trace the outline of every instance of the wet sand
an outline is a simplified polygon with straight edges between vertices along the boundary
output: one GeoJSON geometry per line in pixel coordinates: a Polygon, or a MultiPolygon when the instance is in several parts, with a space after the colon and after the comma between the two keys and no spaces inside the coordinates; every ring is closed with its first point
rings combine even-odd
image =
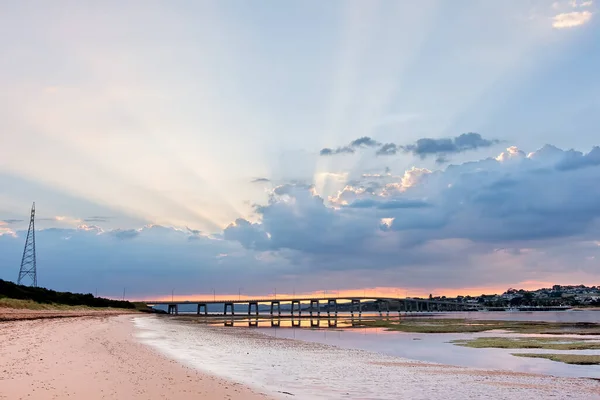
{"type": "MultiPolygon", "coordinates": [[[[443,399],[468,399],[535,400],[548,398],[582,400],[600,399],[600,383],[591,379],[561,377],[499,369],[482,369],[430,363],[374,352],[316,342],[299,340],[301,330],[278,328],[270,330],[271,335],[264,334],[265,329],[213,326],[181,320],[171,317],[136,317],[137,337],[143,342],[157,349],[162,353],[185,364],[232,380],[259,387],[281,398],[288,398],[281,393],[288,393],[298,399],[338,400],[343,399],[405,399],[420,400],[443,399]]],[[[341,333],[335,330],[310,331],[317,335],[337,335],[341,333]]]]}
{"type": "Polygon", "coordinates": [[[98,399],[202,399],[215,400],[220,399],[245,400],[268,399],[266,395],[258,393],[245,386],[208,375],[164,357],[149,347],[137,342],[133,336],[134,330],[130,315],[103,316],[0,322],[0,399],[98,399]]]}

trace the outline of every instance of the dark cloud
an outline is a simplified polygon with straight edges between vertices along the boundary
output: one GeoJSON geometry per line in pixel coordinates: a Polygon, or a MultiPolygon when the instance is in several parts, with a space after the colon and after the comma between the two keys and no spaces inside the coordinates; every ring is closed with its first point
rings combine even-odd
{"type": "Polygon", "coordinates": [[[431,205],[425,201],[419,200],[413,200],[409,199],[401,200],[395,200],[385,201],[370,199],[360,199],[362,200],[357,200],[347,206],[347,207],[352,208],[374,208],[383,210],[396,209],[413,208],[417,208],[430,207],[431,205]]]}
{"type": "Polygon", "coordinates": [[[447,155],[492,146],[501,142],[498,140],[491,140],[483,138],[479,133],[468,132],[453,138],[442,138],[438,139],[428,138],[422,138],[417,140],[414,144],[402,145],[391,143],[382,144],[369,137],[362,137],[351,142],[348,146],[340,147],[336,149],[326,148],[322,149],[320,155],[330,155],[346,153],[355,153],[355,148],[378,147],[375,154],[378,156],[390,156],[395,155],[399,152],[411,153],[422,158],[433,155],[436,155],[436,162],[440,164],[447,162],[447,155]]]}
{"type": "Polygon", "coordinates": [[[234,240],[239,242],[244,246],[248,248],[263,250],[270,248],[268,234],[264,231],[260,225],[251,223],[245,219],[239,218],[233,223],[226,227],[223,233],[224,240],[234,240]]]}
{"type": "Polygon", "coordinates": [[[464,133],[454,138],[446,138],[438,139],[426,138],[418,139],[415,144],[400,146],[405,152],[409,152],[422,158],[432,155],[437,155],[439,162],[445,162],[445,155],[454,153],[458,153],[479,148],[488,147],[500,143],[498,140],[492,140],[484,139],[479,133],[464,133]]]}
{"type": "Polygon", "coordinates": [[[320,151],[320,155],[323,156],[327,156],[339,154],[351,154],[355,153],[355,152],[354,148],[347,146],[343,146],[345,147],[339,147],[335,149],[328,148],[324,148],[320,151]]]}
{"type": "Polygon", "coordinates": [[[91,217],[84,218],[83,221],[86,222],[108,222],[112,219],[111,217],[101,216],[89,216],[91,217]]]}
{"type": "Polygon", "coordinates": [[[393,143],[387,143],[382,146],[376,151],[376,155],[381,156],[391,155],[395,155],[398,151],[399,150],[398,146],[393,143]]]}
{"type": "Polygon", "coordinates": [[[339,154],[354,154],[357,148],[367,148],[380,146],[381,144],[375,140],[369,137],[365,136],[351,141],[349,145],[341,147],[335,149],[329,148],[323,148],[320,152],[320,156],[327,156],[339,154]]]}
{"type": "Polygon", "coordinates": [[[365,136],[354,140],[350,143],[349,147],[375,147],[380,145],[380,143],[369,137],[365,136]]]}
{"type": "Polygon", "coordinates": [[[270,179],[262,177],[260,177],[252,180],[251,183],[266,183],[271,181],[270,179]]]}
{"type": "Polygon", "coordinates": [[[21,219],[6,219],[1,221],[7,224],[13,224],[25,221],[21,219]]]}

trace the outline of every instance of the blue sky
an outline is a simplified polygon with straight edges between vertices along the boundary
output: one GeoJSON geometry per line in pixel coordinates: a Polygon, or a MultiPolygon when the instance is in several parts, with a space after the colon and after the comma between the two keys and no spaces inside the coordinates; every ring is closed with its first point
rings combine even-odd
{"type": "Polygon", "coordinates": [[[600,32],[597,1],[504,1],[341,2],[269,2],[265,3],[195,2],[1,2],[0,22],[0,188],[0,278],[16,279],[26,222],[27,212],[34,199],[38,209],[40,283],[59,289],[92,291],[99,285],[106,295],[116,295],[127,285],[136,296],[160,294],[176,287],[183,293],[209,292],[215,285],[221,291],[267,292],[275,285],[286,291],[301,291],[389,287],[441,292],[461,288],[498,288],[555,281],[591,283],[597,276],[599,196],[593,184],[600,175],[597,154],[600,101],[600,32]]]}

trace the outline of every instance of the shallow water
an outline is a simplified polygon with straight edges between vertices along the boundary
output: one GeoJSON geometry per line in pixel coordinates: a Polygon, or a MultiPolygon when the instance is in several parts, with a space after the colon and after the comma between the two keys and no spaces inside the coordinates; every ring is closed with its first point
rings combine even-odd
{"type": "MultiPolygon", "coordinates": [[[[372,333],[327,329],[319,330],[275,328],[234,328],[216,327],[158,317],[135,317],[136,335],[142,342],[155,348],[167,356],[191,367],[251,386],[263,392],[282,398],[291,398],[281,392],[288,392],[301,399],[388,399],[409,398],[413,400],[438,398],[455,399],[514,399],[516,395],[521,400],[537,399],[546,397],[582,399],[600,399],[588,390],[595,390],[598,383],[581,381],[558,381],[553,377],[509,375],[427,365],[398,356],[424,359],[437,357],[436,353],[445,353],[449,364],[460,364],[465,359],[479,359],[472,354],[483,349],[460,348],[443,342],[455,338],[460,338],[466,335],[428,335],[420,340],[413,340],[419,335],[376,331],[372,333]],[[280,339],[283,337],[301,339],[295,340],[280,339]]],[[[520,365],[531,365],[530,372],[549,371],[546,367],[538,367],[551,361],[513,357],[520,365]]],[[[486,356],[498,360],[494,368],[515,369],[504,355],[496,356],[493,351],[486,356]]],[[[573,376],[585,376],[586,372],[578,372],[573,376]]]]}
{"type": "Polygon", "coordinates": [[[575,310],[570,310],[566,311],[527,311],[505,312],[462,312],[444,313],[434,316],[437,318],[463,318],[479,320],[493,320],[516,321],[558,322],[583,322],[600,323],[600,311],[588,310],[583,311],[575,310]]]}
{"type": "MultiPolygon", "coordinates": [[[[260,332],[274,337],[294,339],[313,342],[327,344],[350,349],[359,349],[416,360],[459,366],[516,371],[568,377],[585,377],[600,378],[600,366],[570,365],[543,359],[516,357],[510,353],[543,353],[600,354],[600,350],[563,351],[534,349],[501,349],[471,348],[454,345],[450,341],[460,339],[471,339],[479,337],[510,336],[508,337],[527,336],[498,332],[438,334],[409,333],[383,330],[378,328],[326,330],[292,329],[268,329],[258,328],[260,332]]],[[[578,338],[600,339],[593,336],[578,336],[578,338]]]]}

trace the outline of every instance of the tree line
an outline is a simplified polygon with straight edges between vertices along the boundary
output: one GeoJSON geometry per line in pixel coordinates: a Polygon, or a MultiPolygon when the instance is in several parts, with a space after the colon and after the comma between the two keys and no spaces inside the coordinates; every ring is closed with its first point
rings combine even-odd
{"type": "Polygon", "coordinates": [[[113,300],[99,297],[95,297],[91,294],[86,294],[66,292],[60,292],[49,289],[38,287],[31,287],[22,285],[18,285],[12,282],[6,281],[0,279],[0,298],[4,297],[23,300],[31,300],[39,303],[68,305],[75,306],[107,307],[133,309],[135,305],[129,301],[113,300]]]}

